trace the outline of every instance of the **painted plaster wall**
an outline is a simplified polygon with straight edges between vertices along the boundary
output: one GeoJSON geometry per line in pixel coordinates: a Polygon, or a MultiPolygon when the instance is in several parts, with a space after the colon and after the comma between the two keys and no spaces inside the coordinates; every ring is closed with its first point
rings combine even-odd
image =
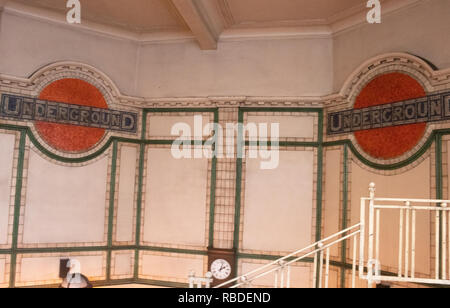
{"type": "Polygon", "coordinates": [[[450,2],[446,0],[429,0],[405,10],[382,16],[382,23],[377,25],[365,24],[337,35],[333,38],[334,70],[334,91],[339,91],[344,82],[353,71],[366,60],[383,53],[394,52],[407,52],[426,59],[430,61],[440,69],[444,69],[450,66],[450,36],[446,34],[450,33],[450,24],[448,20],[448,14],[450,10],[450,2]]]}
{"type": "Polygon", "coordinates": [[[179,44],[153,45],[143,45],[140,54],[138,78],[139,82],[138,93],[143,96],[158,97],[237,95],[260,96],[296,96],[321,95],[328,94],[332,88],[332,44],[329,38],[323,39],[276,40],[221,42],[217,51],[201,51],[195,42],[179,44]]]}
{"type": "Polygon", "coordinates": [[[330,38],[222,42],[219,49],[215,51],[201,51],[196,42],[144,45],[75,30],[69,27],[62,27],[4,12],[1,20],[0,57],[9,61],[0,61],[0,71],[5,74],[26,77],[41,67],[52,62],[67,60],[78,61],[93,65],[107,74],[117,85],[124,94],[151,97],[205,96],[224,95],[277,96],[302,96],[325,95],[332,91],[332,42],[330,38]]]}
{"type": "Polygon", "coordinates": [[[63,27],[41,21],[36,20],[3,12],[0,28],[0,73],[21,77],[27,77],[40,68],[53,62],[70,60],[92,65],[106,73],[116,84],[123,93],[134,94],[135,86],[135,74],[137,47],[135,43],[106,37],[77,30],[67,26],[63,27]]]}
{"type": "Polygon", "coordinates": [[[135,43],[58,26],[5,12],[1,13],[0,58],[0,68],[1,73],[24,77],[28,76],[42,66],[55,61],[68,60],[79,61],[96,66],[110,76],[124,94],[153,97],[236,95],[261,96],[307,96],[326,95],[339,90],[350,73],[366,60],[381,53],[402,51],[409,52],[428,59],[440,68],[449,67],[450,38],[442,34],[450,31],[447,15],[450,4],[445,0],[430,0],[402,11],[384,15],[381,25],[361,25],[328,38],[226,41],[220,43],[217,51],[201,51],[195,42],[139,45],[135,43]]]}

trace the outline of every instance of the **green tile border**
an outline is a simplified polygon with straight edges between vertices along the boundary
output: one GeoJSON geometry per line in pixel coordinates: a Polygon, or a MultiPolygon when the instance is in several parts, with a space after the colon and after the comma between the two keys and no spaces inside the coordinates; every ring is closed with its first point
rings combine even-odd
{"type": "MultiPolygon", "coordinates": [[[[244,120],[244,114],[247,112],[292,112],[317,113],[319,118],[318,125],[318,138],[317,142],[280,142],[279,145],[285,147],[312,147],[317,148],[317,176],[316,199],[316,232],[315,237],[317,241],[321,239],[322,217],[322,191],[323,169],[323,152],[324,148],[323,143],[323,108],[264,108],[266,107],[259,108],[244,107],[239,108],[238,119],[239,124],[243,124],[244,120]]],[[[241,217],[240,213],[242,204],[241,196],[242,190],[242,175],[243,161],[241,157],[236,159],[236,184],[235,207],[235,228],[234,233],[233,248],[237,253],[237,258],[239,258],[240,221],[241,217]]],[[[238,158],[239,156],[239,150],[242,150],[241,143],[248,146],[259,145],[259,142],[245,142],[242,129],[242,125],[240,125],[239,128],[237,141],[238,149],[238,158]]]]}
{"type": "MultiPolygon", "coordinates": [[[[343,197],[342,207],[343,211],[342,216],[342,223],[341,230],[347,229],[348,225],[347,221],[348,217],[348,157],[348,146],[344,144],[343,163],[343,179],[342,188],[343,194],[342,199],[343,197]]],[[[341,262],[346,264],[347,256],[347,241],[343,241],[341,244],[341,262]]],[[[346,271],[346,267],[342,267],[340,275],[340,287],[345,289],[346,271]]]]}
{"type": "Polygon", "coordinates": [[[20,219],[21,203],[21,198],[23,182],[23,176],[25,153],[26,137],[26,133],[25,129],[20,131],[19,152],[17,166],[16,183],[15,192],[13,220],[12,247],[11,245],[10,275],[9,287],[15,287],[16,275],[16,263],[17,257],[18,239],[19,223],[20,219]]]}
{"type": "Polygon", "coordinates": [[[107,253],[106,270],[106,281],[111,281],[111,265],[112,253],[111,249],[113,246],[114,217],[115,201],[115,192],[117,169],[118,143],[115,140],[113,143],[112,157],[111,168],[110,189],[109,202],[108,225],[108,234],[107,243],[108,249],[107,253]]]}
{"type": "MultiPolygon", "coordinates": [[[[56,155],[48,150],[39,143],[28,126],[0,124],[0,128],[20,132],[19,151],[19,157],[17,165],[17,179],[14,206],[13,239],[11,249],[0,249],[0,255],[11,255],[9,287],[15,287],[16,262],[18,254],[80,252],[107,251],[109,255],[112,251],[129,250],[135,250],[135,261],[134,278],[126,281],[133,283],[144,282],[139,277],[139,251],[156,251],[188,254],[207,255],[206,251],[162,248],[136,245],[126,246],[112,246],[110,235],[112,229],[110,218],[108,222],[108,246],[82,247],[46,248],[29,249],[17,247],[20,212],[21,194],[26,137],[28,137],[35,147],[50,158],[65,163],[84,163],[101,155],[113,145],[113,152],[118,143],[128,143],[140,145],[138,185],[138,192],[136,231],[136,243],[140,242],[141,215],[142,205],[143,166],[145,151],[145,146],[155,144],[171,144],[173,140],[145,140],[147,113],[152,112],[215,112],[215,123],[218,123],[218,108],[149,108],[143,110],[142,133],[141,139],[117,137],[112,137],[96,152],[81,158],[67,158],[56,155]]],[[[319,142],[290,142],[280,143],[280,146],[291,147],[297,146],[314,147],[318,149],[318,165],[317,216],[316,237],[320,235],[322,219],[322,195],[323,149],[327,147],[342,145],[347,153],[349,148],[353,155],[365,165],[378,170],[395,170],[406,166],[414,162],[426,153],[435,141],[436,147],[436,195],[442,197],[442,136],[450,134],[450,129],[444,129],[434,130],[421,149],[404,161],[395,164],[387,165],[376,164],[364,158],[357,150],[349,139],[331,142],[323,142],[323,109],[319,108],[258,108],[247,107],[239,109],[239,120],[242,124],[244,112],[264,112],[319,112],[319,142]]],[[[236,203],[234,245],[235,249],[239,249],[240,208],[241,202],[242,159],[237,159],[236,166],[236,203]]],[[[214,207],[215,185],[216,169],[212,168],[211,180],[211,205],[210,218],[214,216],[214,207]]],[[[341,262],[341,288],[345,283],[345,271],[349,267],[341,262]]],[[[210,225],[209,244],[213,243],[214,229],[214,221],[210,219],[210,225]]],[[[114,284],[123,282],[118,280],[110,280],[110,273],[104,283],[114,284]]],[[[343,184],[345,193],[348,189],[348,175],[346,175],[343,184]]],[[[108,256],[107,265],[107,273],[111,271],[110,256],[108,256]]],[[[344,194],[344,207],[348,207],[347,202],[346,194],[344,194]]],[[[348,214],[344,209],[343,222],[348,214]]],[[[238,253],[237,258],[241,258],[246,255],[238,253]]],[[[110,202],[109,213],[114,210],[110,202]]],[[[196,144],[200,141],[192,140],[191,144],[196,144]]],[[[245,145],[252,145],[247,141],[245,145]]],[[[344,170],[349,167],[344,165],[344,170]]],[[[111,181],[111,186],[116,179],[111,181]]],[[[243,143],[243,138],[239,141],[243,143]]]]}
{"type": "MultiPolygon", "coordinates": [[[[436,185],[436,199],[443,200],[443,181],[442,174],[443,176],[442,161],[442,135],[438,132],[435,137],[435,163],[436,185]]],[[[439,241],[439,256],[436,257],[439,259],[439,277],[442,278],[442,254],[443,250],[442,241],[439,241]]],[[[443,218],[440,212],[439,217],[439,238],[442,239],[443,231],[443,218]]]]}
{"type": "MultiPolygon", "coordinates": [[[[216,196],[217,174],[217,158],[215,154],[211,161],[211,172],[210,195],[210,207],[209,224],[208,247],[212,248],[214,244],[214,237],[215,215],[215,202],[216,196]]],[[[219,111],[217,108],[214,112],[214,121],[215,131],[214,136],[213,153],[217,153],[217,148],[216,148],[218,140],[217,129],[216,129],[219,124],[219,111]]]]}

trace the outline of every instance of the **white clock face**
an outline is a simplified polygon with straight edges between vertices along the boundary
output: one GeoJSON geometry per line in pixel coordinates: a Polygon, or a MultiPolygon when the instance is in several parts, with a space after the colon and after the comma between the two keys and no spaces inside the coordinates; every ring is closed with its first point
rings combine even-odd
{"type": "Polygon", "coordinates": [[[221,259],[216,259],[211,265],[211,272],[213,275],[213,277],[219,280],[223,280],[228,278],[231,274],[231,267],[230,263],[225,260],[221,259]]]}

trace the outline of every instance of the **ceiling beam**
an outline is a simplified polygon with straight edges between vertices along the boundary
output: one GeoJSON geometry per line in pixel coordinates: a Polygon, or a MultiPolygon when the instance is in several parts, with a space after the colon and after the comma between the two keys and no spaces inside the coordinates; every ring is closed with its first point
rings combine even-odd
{"type": "Polygon", "coordinates": [[[0,0],[0,11],[2,9],[8,0],[0,0]]]}
{"type": "Polygon", "coordinates": [[[190,29],[197,40],[202,50],[213,50],[217,49],[218,35],[214,29],[215,29],[212,19],[208,15],[207,11],[203,8],[201,3],[196,0],[170,0],[190,29]]]}

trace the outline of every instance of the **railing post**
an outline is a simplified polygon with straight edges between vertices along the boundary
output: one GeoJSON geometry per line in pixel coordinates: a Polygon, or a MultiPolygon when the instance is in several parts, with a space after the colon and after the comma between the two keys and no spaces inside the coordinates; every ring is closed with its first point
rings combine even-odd
{"type": "Polygon", "coordinates": [[[440,222],[440,215],[439,210],[436,209],[435,226],[435,279],[438,280],[440,279],[440,229],[441,231],[440,222]]]}
{"type": "Polygon", "coordinates": [[[189,282],[189,288],[192,288],[190,289],[194,288],[195,272],[193,271],[192,270],[189,274],[188,280],[189,282]]]}
{"type": "Polygon", "coordinates": [[[205,288],[210,288],[213,280],[212,277],[213,276],[211,272],[207,272],[205,276],[206,277],[196,277],[194,271],[190,271],[188,278],[189,288],[195,288],[195,286],[198,288],[202,288],[203,284],[205,285],[205,288]]]}
{"type": "MultiPolygon", "coordinates": [[[[353,238],[353,252],[352,269],[352,288],[355,288],[356,278],[356,267],[357,249],[358,237],[356,234],[353,238]]],[[[361,237],[361,234],[360,235],[361,237]]]]}
{"type": "Polygon", "coordinates": [[[405,270],[404,277],[407,278],[409,277],[409,251],[410,231],[410,220],[411,204],[408,200],[405,204],[407,208],[406,209],[406,221],[405,240],[405,270]]]}
{"type": "Polygon", "coordinates": [[[213,276],[211,272],[207,272],[206,274],[205,285],[206,283],[205,287],[207,288],[210,288],[211,286],[211,284],[213,280],[212,278],[213,276]]]}
{"type": "Polygon", "coordinates": [[[280,261],[279,263],[280,269],[280,288],[284,288],[285,276],[285,263],[284,261],[280,261]]]}
{"type": "Polygon", "coordinates": [[[290,282],[291,271],[291,267],[289,264],[287,267],[287,286],[285,287],[290,288],[290,284],[291,280],[290,282]]]}
{"type": "Polygon", "coordinates": [[[318,265],[317,264],[317,259],[318,253],[315,253],[314,256],[313,273],[313,288],[317,288],[317,269],[318,265]]]}
{"type": "Polygon", "coordinates": [[[446,204],[448,203],[443,203],[441,208],[444,208],[441,213],[442,221],[442,279],[445,280],[447,279],[446,259],[447,247],[447,229],[446,231],[447,223],[447,217],[445,209],[446,209],[448,205],[446,204]]]}
{"type": "Polygon", "coordinates": [[[324,259],[322,247],[325,245],[321,242],[320,243],[319,241],[318,246],[320,250],[319,255],[319,285],[318,287],[319,289],[322,288],[323,274],[323,263],[324,259]]]}
{"type": "Polygon", "coordinates": [[[360,211],[360,246],[359,267],[359,279],[363,279],[364,274],[364,270],[365,242],[365,210],[366,204],[365,199],[361,198],[360,211]]]}
{"type": "MultiPolygon", "coordinates": [[[[370,183],[369,188],[369,194],[370,198],[369,205],[369,244],[368,259],[370,263],[373,259],[374,233],[374,210],[375,188],[375,183],[370,183]]],[[[369,288],[371,288],[372,284],[369,280],[369,288]]]]}

